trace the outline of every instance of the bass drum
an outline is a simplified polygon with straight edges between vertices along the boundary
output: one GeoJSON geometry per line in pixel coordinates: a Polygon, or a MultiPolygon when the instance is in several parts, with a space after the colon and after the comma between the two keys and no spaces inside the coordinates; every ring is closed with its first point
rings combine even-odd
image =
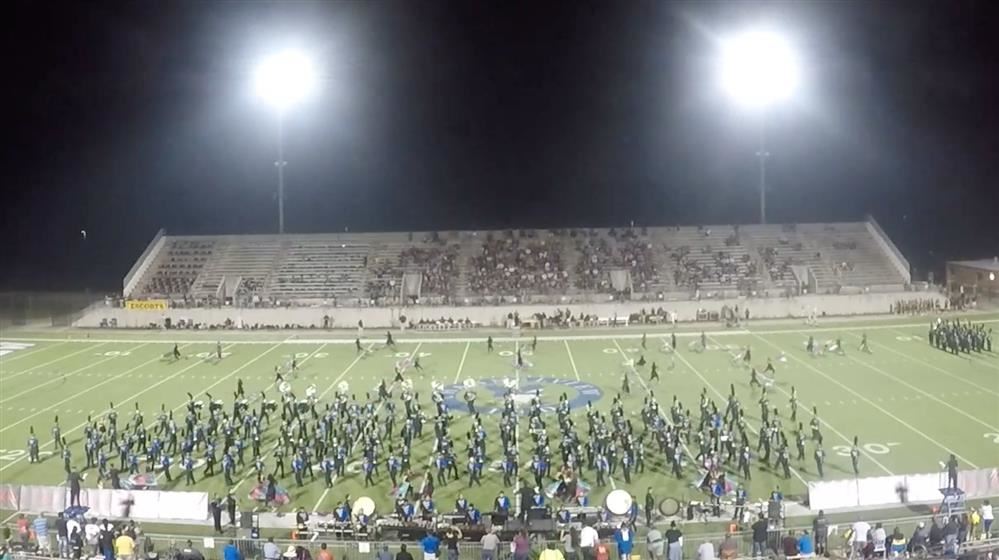
{"type": "Polygon", "coordinates": [[[677,515],[680,511],[681,507],[679,501],[673,498],[665,498],[659,502],[658,509],[663,516],[670,517],[677,515]]]}
{"type": "Polygon", "coordinates": [[[630,494],[624,490],[619,489],[609,492],[605,499],[605,507],[612,515],[623,516],[628,514],[632,508],[633,500],[630,494]]]}

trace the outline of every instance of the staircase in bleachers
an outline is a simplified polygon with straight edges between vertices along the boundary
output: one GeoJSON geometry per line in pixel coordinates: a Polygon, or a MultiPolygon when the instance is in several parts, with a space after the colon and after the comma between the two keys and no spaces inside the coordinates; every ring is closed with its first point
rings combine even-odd
{"type": "Polygon", "coordinates": [[[216,247],[216,241],[212,238],[175,238],[166,240],[166,244],[157,256],[156,260],[147,271],[136,293],[144,296],[184,297],[206,265],[212,262],[216,247]]]}

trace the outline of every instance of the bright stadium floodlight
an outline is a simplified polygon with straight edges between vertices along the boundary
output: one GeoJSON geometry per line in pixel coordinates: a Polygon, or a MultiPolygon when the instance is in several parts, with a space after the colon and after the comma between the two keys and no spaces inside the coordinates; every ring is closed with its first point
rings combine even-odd
{"type": "Polygon", "coordinates": [[[760,222],[766,224],[766,160],[770,155],[766,148],[766,111],[775,105],[790,99],[799,87],[801,74],[798,57],[787,40],[775,33],[763,30],[753,30],[735,36],[722,44],[720,76],[722,88],[735,103],[743,107],[759,111],[761,115],[761,133],[760,148],[757,153],[760,163],[760,222]]]}
{"type": "Polygon", "coordinates": [[[276,110],[278,121],[278,158],[275,163],[278,174],[278,227],[280,235],[284,233],[284,168],[287,164],[283,157],[284,141],[283,121],[286,111],[313,95],[318,88],[318,75],[312,62],[304,53],[296,50],[285,50],[266,58],[260,62],[254,73],[254,86],[257,96],[276,110]]]}
{"type": "Polygon", "coordinates": [[[257,95],[266,102],[282,112],[312,95],[316,91],[318,80],[312,61],[302,52],[295,50],[285,50],[264,59],[256,69],[254,79],[257,95]]]}

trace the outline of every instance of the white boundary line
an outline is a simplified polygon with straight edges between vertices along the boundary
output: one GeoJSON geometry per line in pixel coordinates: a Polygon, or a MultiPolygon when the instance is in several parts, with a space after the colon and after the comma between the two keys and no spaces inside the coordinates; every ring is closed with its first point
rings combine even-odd
{"type": "MultiPolygon", "coordinates": [[[[353,441],[347,452],[348,458],[352,453],[361,437],[363,437],[365,429],[373,422],[377,421],[379,413],[384,406],[385,400],[380,401],[371,417],[362,428],[358,440],[353,441]]],[[[328,495],[330,491],[340,476],[335,473],[331,478],[331,483],[329,487],[325,489],[311,511],[314,514],[318,513],[319,508],[328,495]]],[[[416,359],[421,345],[419,343],[414,350],[410,353],[410,357],[416,359]]],[[[389,388],[390,393],[394,387],[396,382],[394,380],[389,388]]],[[[353,365],[352,363],[345,372],[341,376],[345,375],[353,365]]],[[[402,371],[405,371],[405,366],[402,371]]]]}
{"type": "Polygon", "coordinates": [[[970,414],[940,399],[934,395],[874,365],[868,363],[849,354],[845,356],[852,361],[893,380],[943,405],[961,415],[995,432],[999,432],[999,427],[991,425],[977,417],[970,414]]]}
{"type": "MultiPolygon", "coordinates": [[[[131,402],[140,395],[170,379],[202,363],[199,359],[197,362],[188,366],[139,392],[132,396],[124,400],[119,402],[119,404],[131,402]]],[[[161,359],[163,356],[158,356],[145,362],[126,371],[126,373],[136,370],[161,359]]],[[[4,470],[26,458],[26,454],[17,459],[0,466],[0,471],[4,470]]],[[[62,433],[64,436],[86,426],[90,422],[86,421],[62,433]]],[[[40,449],[53,444],[51,440],[43,444],[40,449]]],[[[97,418],[103,417],[109,411],[105,410],[98,415],[97,418]]],[[[108,381],[115,379],[111,377],[108,381]]],[[[186,344],[181,347],[186,347],[186,344]]]]}
{"type": "MultiPolygon", "coordinates": [[[[884,471],[888,476],[894,476],[894,473],[866,451],[863,447],[859,447],[859,451],[874,464],[884,471]]],[[[849,446],[852,446],[852,440],[829,423],[823,418],[821,421],[823,425],[827,427],[849,446]]],[[[778,383],[774,382],[772,386],[790,399],[791,394],[781,387],[778,383]]],[[[804,413],[811,417],[815,416],[809,406],[802,407],[804,413]]]]}
{"type": "MultiPolygon", "coordinates": [[[[643,333],[616,333],[538,336],[538,341],[634,339],[640,339],[643,333]]],[[[55,341],[78,342],[126,343],[135,343],[137,338],[115,339],[85,339],[46,337],[4,337],[0,340],[32,342],[51,342],[55,341]]],[[[402,344],[423,344],[484,342],[489,334],[483,336],[471,337],[399,339],[395,342],[402,344]]],[[[759,331],[743,329],[705,332],[710,336],[798,334],[802,332],[802,327],[792,329],[764,330],[759,331]]],[[[299,344],[354,344],[355,340],[345,335],[332,338],[317,338],[285,339],[281,342],[299,344]]],[[[878,324],[872,321],[873,324],[863,326],[864,330],[886,330],[904,328],[924,327],[926,323],[900,324],[878,324]]],[[[855,322],[839,327],[823,327],[809,328],[807,332],[844,332],[855,331],[859,325],[855,322]]],[[[278,341],[271,340],[221,340],[226,344],[273,344],[278,341]]],[[[151,342],[174,342],[188,344],[201,344],[213,341],[206,339],[180,340],[155,339],[151,342]]],[[[700,331],[676,331],[677,337],[700,337],[700,331]]],[[[516,342],[521,338],[517,336],[493,337],[494,342],[516,342]]],[[[369,338],[360,340],[367,344],[379,342],[380,339],[369,338]]],[[[999,319],[987,319],[976,322],[981,323],[999,323],[999,319]]],[[[688,323],[684,325],[696,328],[697,323],[688,323]]],[[[577,330],[587,330],[591,327],[582,327],[577,330]]],[[[654,335],[660,335],[663,333],[655,330],[654,335]]],[[[148,340],[146,337],[137,340],[148,340]]]]}
{"type": "MultiPolygon", "coordinates": [[[[967,384],[981,391],[989,393],[995,396],[999,397],[999,392],[976,383],[958,375],[954,375],[947,370],[926,361],[916,359],[903,352],[898,351],[885,344],[877,343],[876,346],[906,359],[915,363],[934,370],[947,376],[967,384]]],[[[895,331],[904,336],[910,336],[901,331],[895,331]]],[[[979,365],[990,365],[983,362],[979,365]]],[[[854,335],[855,339],[858,336],[854,335]]]]}
{"type": "MultiPolygon", "coordinates": [[[[357,355],[345,371],[338,376],[322,394],[317,398],[317,402],[332,390],[349,369],[366,355],[366,352],[357,355]]],[[[249,464],[243,467],[247,472],[231,489],[232,493],[238,488],[254,473],[249,464]]],[[[299,365],[303,365],[326,347],[326,344],[322,344],[305,357],[299,365]]],[[[280,445],[281,433],[279,428],[278,436],[273,447],[260,458],[265,459],[275,452],[280,445]]],[[[276,380],[268,385],[263,391],[265,393],[276,385],[277,381],[276,380]]],[[[288,344],[299,344],[296,340],[288,344]]],[[[281,343],[275,347],[285,343],[281,343]]]]}
{"type": "Polygon", "coordinates": [[[575,376],[577,381],[581,381],[581,377],[578,370],[572,353],[569,344],[567,340],[563,340],[570,364],[575,376]]]}
{"type": "MultiPolygon", "coordinates": [[[[65,381],[65,379],[81,372],[106,362],[120,358],[125,356],[116,355],[107,357],[72,371],[57,376],[47,381],[34,386],[30,388],[12,395],[8,395],[4,391],[4,398],[0,400],[0,404],[6,403],[26,394],[34,392],[46,386],[59,381],[65,381]]],[[[126,351],[131,353],[151,343],[148,342],[131,348],[126,351]]]]}
{"type": "MultiPolygon", "coordinates": [[[[276,344],[255,357],[249,361],[237,367],[237,368],[196,393],[191,393],[197,396],[207,393],[208,390],[212,389],[221,383],[247,367],[280,346],[282,344],[276,344]]],[[[185,402],[171,409],[171,414],[186,407],[189,401],[185,402]]],[[[304,359],[303,363],[322,348],[322,346],[304,359]]],[[[158,481],[163,476],[164,472],[159,472],[156,477],[158,481]]],[[[276,382],[272,382],[264,391],[265,392],[274,386],[276,382]]],[[[147,429],[151,429],[154,425],[147,425],[147,429]]],[[[231,346],[227,346],[226,349],[231,348],[231,346]]]]}
{"type": "MultiPolygon", "coordinates": [[[[958,458],[973,468],[980,468],[975,464],[918,429],[877,404],[862,394],[854,390],[823,371],[803,360],[792,353],[786,355],[847,391],[868,404],[925,439],[949,453],[953,454],[958,458]]],[[[779,351],[783,349],[761,336],[755,333],[754,336],[768,345],[779,351]]]]}
{"type": "MultiPolygon", "coordinates": [[[[681,359],[681,360],[697,377],[721,399],[723,403],[726,402],[725,396],[716,389],[703,375],[678,352],[672,353],[681,359]]],[[[703,467],[697,464],[695,459],[696,455],[691,453],[684,443],[683,446],[690,458],[691,464],[696,468],[698,472],[701,472],[703,467]]],[[[808,483],[796,469],[790,466],[789,460],[789,469],[792,473],[805,487],[807,492],[808,483]]],[[[651,394],[651,390],[636,370],[636,376],[651,394]]],[[[755,434],[758,434],[757,429],[747,422],[748,429],[755,434]]],[[[615,344],[623,356],[624,351],[615,339],[615,344]]],[[[735,472],[736,476],[740,476],[738,472],[735,472]]],[[[659,407],[661,413],[663,407],[659,407]]],[[[776,470],[772,474],[777,475],[776,470]]],[[[635,371],[632,364],[633,371],[635,371]]]]}

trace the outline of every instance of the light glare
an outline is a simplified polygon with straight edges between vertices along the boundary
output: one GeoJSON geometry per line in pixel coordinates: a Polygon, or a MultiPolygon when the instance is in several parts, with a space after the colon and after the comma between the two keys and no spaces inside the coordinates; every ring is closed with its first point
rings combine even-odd
{"type": "Polygon", "coordinates": [[[764,31],[753,31],[736,36],[723,45],[721,68],[721,76],[722,86],[726,93],[739,103],[750,107],[761,108],[789,99],[798,87],[800,78],[799,62],[789,43],[778,35],[764,31]]]}
{"type": "Polygon", "coordinates": [[[254,82],[257,95],[266,102],[281,110],[296,104],[314,94],[318,84],[318,78],[311,60],[303,53],[295,50],[286,50],[264,59],[256,69],[254,82]]]}

